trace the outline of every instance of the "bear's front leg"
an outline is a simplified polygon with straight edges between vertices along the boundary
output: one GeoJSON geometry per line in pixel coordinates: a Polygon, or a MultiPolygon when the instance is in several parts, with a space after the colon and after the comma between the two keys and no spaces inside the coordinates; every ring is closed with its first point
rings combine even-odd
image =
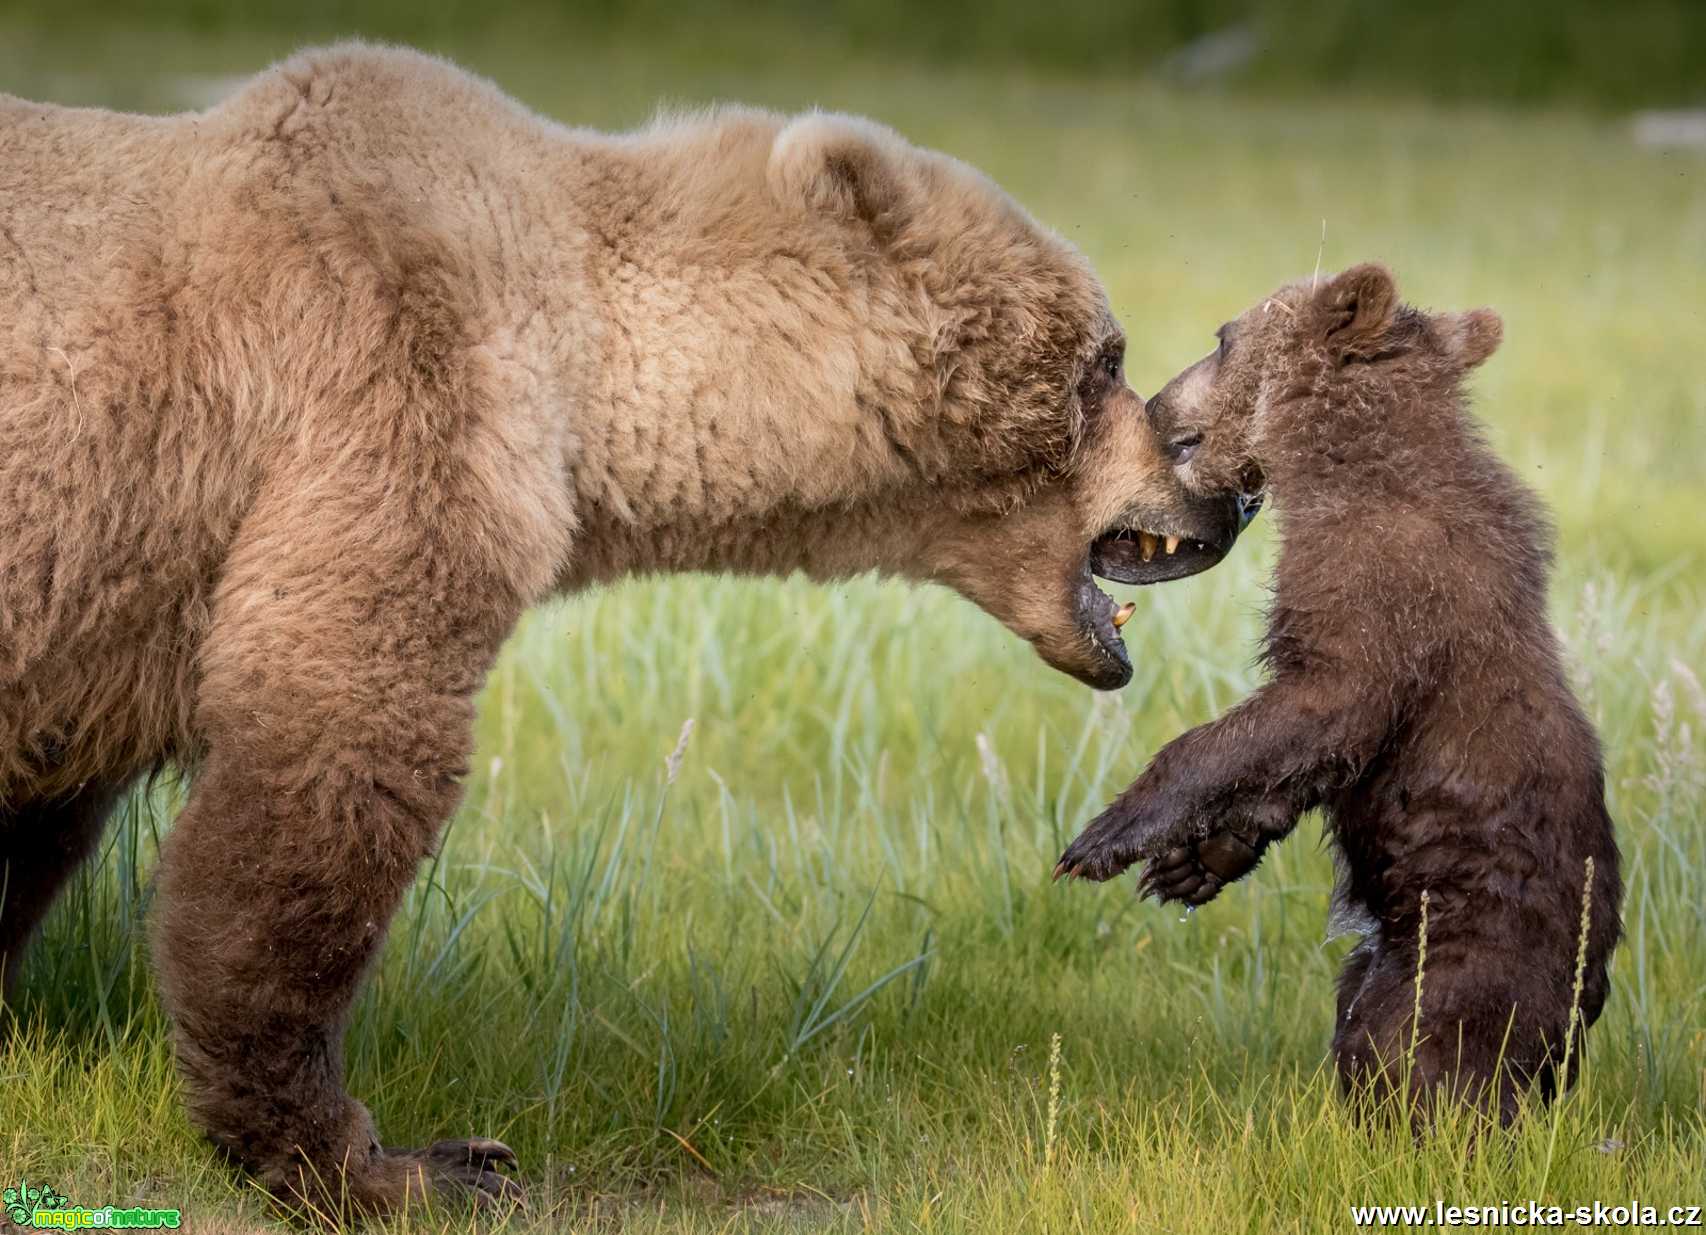
{"type": "Polygon", "coordinates": [[[1179,789],[1168,792],[1158,785],[1163,776],[1153,768],[1130,787],[1069,846],[1054,874],[1101,880],[1115,876],[1140,859],[1147,862],[1137,888],[1141,896],[1154,896],[1160,901],[1202,905],[1213,899],[1223,887],[1255,870],[1268,846],[1294,829],[1298,813],[1284,794],[1202,789],[1194,797],[1179,789]]]}
{"type": "Polygon", "coordinates": [[[1271,681],[1214,722],[1192,729],[1164,747],[1143,774],[1070,844],[1054,870],[1056,879],[1063,875],[1100,881],[1114,877],[1141,859],[1153,863],[1149,885],[1164,898],[1202,904],[1227,883],[1254,868],[1268,844],[1289,834],[1302,812],[1317,804],[1329,783],[1356,773],[1385,726],[1377,698],[1353,690],[1347,682],[1319,676],[1271,681]]]}
{"type": "Polygon", "coordinates": [[[1054,879],[1065,876],[1101,881],[1117,876],[1139,859],[1157,856],[1190,843],[1193,838],[1196,795],[1172,773],[1169,753],[1183,738],[1159,752],[1152,764],[1071,842],[1054,869],[1054,879]]]}
{"type": "MultiPolygon", "coordinates": [[[[361,551],[340,545],[334,511],[322,510],[314,533],[257,516],[258,533],[228,563],[204,648],[196,724],[204,746],[188,803],[165,845],[155,910],[155,957],[191,1115],[230,1156],[282,1202],[325,1220],[402,1210],[433,1192],[490,1201],[519,1200],[522,1189],[499,1170],[515,1157],[497,1141],[477,1137],[403,1150],[383,1148],[368,1110],[345,1092],[342,1041],[351,1002],[380,949],[389,921],[458,801],[471,747],[474,696],[521,602],[498,578],[427,544],[376,561],[371,530],[361,551]]],[[[372,521],[389,532],[418,525],[395,513],[372,521]]]]}
{"type": "Polygon", "coordinates": [[[384,938],[385,929],[453,799],[452,773],[441,763],[412,768],[423,752],[382,754],[369,739],[330,729],[324,757],[278,760],[279,748],[225,740],[206,762],[164,850],[153,947],[190,1113],[216,1143],[284,1204],[334,1221],[350,1212],[385,1214],[422,1201],[429,1190],[462,1189],[496,1200],[520,1198],[519,1188],[495,1169],[515,1158],[502,1144],[484,1139],[441,1143],[424,1150],[393,1151],[382,1148],[368,1110],[344,1090],[342,1041],[349,1006],[384,938]]]}

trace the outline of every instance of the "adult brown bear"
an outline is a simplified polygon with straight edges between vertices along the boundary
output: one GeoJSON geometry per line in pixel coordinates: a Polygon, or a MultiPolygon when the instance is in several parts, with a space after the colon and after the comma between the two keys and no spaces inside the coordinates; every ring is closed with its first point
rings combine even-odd
{"type": "Polygon", "coordinates": [[[1213,565],[1237,534],[1235,498],[1181,489],[1121,376],[1122,336],[1082,259],[973,170],[857,119],[722,110],[615,137],[550,125],[448,64],[404,51],[345,46],[292,58],[201,115],[149,119],[0,100],[0,701],[0,966],[7,971],[128,782],[168,760],[190,770],[193,790],[164,852],[155,912],[155,956],[193,1116],[275,1194],[387,1210],[431,1184],[504,1194],[504,1147],[479,1139],[388,1151],[342,1081],[341,1028],[393,910],[460,796],[475,692],[517,615],[541,598],[638,571],[890,573],[953,586],[1029,640],[1053,666],[1106,689],[1130,677],[1111,604],[1090,575],[1154,583],[1213,565]]]}

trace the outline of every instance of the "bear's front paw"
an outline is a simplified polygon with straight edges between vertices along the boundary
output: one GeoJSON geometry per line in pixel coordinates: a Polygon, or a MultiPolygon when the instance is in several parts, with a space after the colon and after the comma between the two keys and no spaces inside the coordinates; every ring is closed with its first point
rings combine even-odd
{"type": "Polygon", "coordinates": [[[1260,834],[1247,838],[1229,831],[1222,831],[1176,847],[1150,861],[1139,878],[1138,889],[1140,897],[1154,896],[1161,903],[1175,902],[1197,907],[1212,900],[1226,884],[1241,878],[1256,867],[1266,846],[1260,834]]]}
{"type": "Polygon", "coordinates": [[[274,1193],[295,1213],[325,1225],[353,1224],[361,1218],[383,1219],[431,1204],[471,1205],[480,1210],[504,1213],[526,1207],[526,1189],[499,1168],[516,1166],[516,1154],[500,1142],[487,1138],[440,1141],[421,1149],[385,1149],[375,1144],[357,1161],[353,1155],[335,1164],[345,1169],[322,1172],[307,1164],[292,1170],[282,1186],[273,1186],[274,1193]]]}
{"type": "Polygon", "coordinates": [[[1171,846],[1170,831],[1152,796],[1141,792],[1134,786],[1092,821],[1067,848],[1054,869],[1053,879],[1068,877],[1102,881],[1115,877],[1139,859],[1167,849],[1171,846]]]}
{"type": "Polygon", "coordinates": [[[500,1171],[500,1166],[515,1167],[517,1156],[503,1143],[487,1138],[437,1142],[421,1150],[385,1150],[386,1162],[394,1168],[401,1167],[407,1176],[411,1190],[434,1191],[442,1197],[471,1199],[478,1207],[516,1208],[526,1205],[526,1192],[520,1183],[500,1171]]]}

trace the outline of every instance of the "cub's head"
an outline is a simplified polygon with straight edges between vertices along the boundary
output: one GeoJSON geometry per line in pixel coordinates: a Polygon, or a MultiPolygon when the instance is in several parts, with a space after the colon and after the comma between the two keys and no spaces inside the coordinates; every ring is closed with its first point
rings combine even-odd
{"type": "Polygon", "coordinates": [[[1124,337],[1097,279],[1074,248],[1038,224],[983,175],[956,160],[913,146],[886,128],[847,116],[811,115],[790,122],[776,135],[766,171],[772,194],[815,241],[805,260],[854,295],[862,313],[848,457],[869,497],[889,518],[860,517],[858,547],[820,557],[824,575],[871,567],[951,585],[1029,641],[1049,664],[1099,689],[1123,687],[1133,671],[1119,628],[1126,616],[1093,580],[1147,585],[1195,574],[1222,560],[1243,525],[1235,487],[1185,489],[1146,418],[1143,399],[1125,382],[1124,337]]]}
{"type": "Polygon", "coordinates": [[[1263,411],[1291,390],[1321,390],[1334,381],[1353,382],[1368,375],[1401,376],[1412,386],[1450,388],[1495,351],[1503,334],[1499,317],[1488,308],[1459,313],[1429,313],[1401,303],[1392,275],[1382,266],[1365,263],[1326,280],[1289,283],[1217,330],[1217,347],[1167,383],[1148,405],[1153,427],[1181,485],[1192,493],[1260,492],[1267,459],[1284,444],[1275,440],[1276,425],[1263,411]]]}

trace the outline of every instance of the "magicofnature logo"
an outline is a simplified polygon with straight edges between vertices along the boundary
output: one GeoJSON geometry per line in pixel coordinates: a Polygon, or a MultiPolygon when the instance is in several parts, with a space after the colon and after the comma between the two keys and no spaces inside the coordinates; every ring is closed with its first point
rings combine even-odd
{"type": "Polygon", "coordinates": [[[180,1209],[120,1208],[108,1205],[93,1209],[70,1204],[70,1198],[47,1185],[32,1186],[23,1178],[16,1187],[6,1187],[0,1194],[6,1219],[12,1225],[26,1229],[51,1230],[140,1229],[178,1229],[183,1217],[180,1209]]]}

